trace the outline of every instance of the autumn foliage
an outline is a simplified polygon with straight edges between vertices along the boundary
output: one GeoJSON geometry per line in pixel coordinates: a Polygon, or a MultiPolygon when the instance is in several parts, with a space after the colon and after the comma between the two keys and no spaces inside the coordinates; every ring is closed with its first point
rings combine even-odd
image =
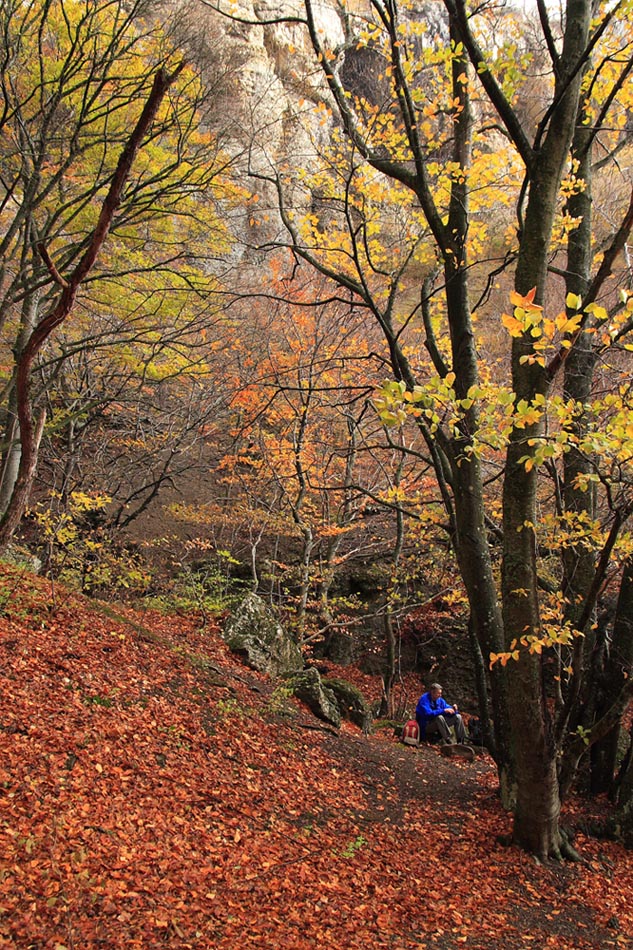
{"type": "MultiPolygon", "coordinates": [[[[193,618],[143,613],[90,603],[29,575],[4,568],[0,577],[3,614],[0,620],[0,946],[4,948],[217,948],[221,950],[388,947],[395,950],[557,947],[568,950],[628,947],[633,933],[633,856],[617,844],[579,836],[585,864],[541,866],[521,850],[501,844],[494,835],[510,824],[498,802],[494,764],[483,754],[472,765],[442,757],[434,748],[407,749],[385,730],[366,736],[347,723],[336,736],[274,683],[246,668],[230,655],[216,628],[201,629],[193,618]]],[[[356,680],[370,698],[380,684],[347,669],[336,673],[356,680]]],[[[572,825],[585,816],[581,802],[574,801],[567,817],[572,825]]]]}

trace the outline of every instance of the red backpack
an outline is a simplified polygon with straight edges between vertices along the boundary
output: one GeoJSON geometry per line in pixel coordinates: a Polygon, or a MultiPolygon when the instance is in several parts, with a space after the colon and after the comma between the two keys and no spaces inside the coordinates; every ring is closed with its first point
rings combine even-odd
{"type": "Polygon", "coordinates": [[[420,741],[420,730],[419,725],[416,719],[410,719],[405,724],[402,731],[402,741],[404,744],[418,746],[420,741]]]}

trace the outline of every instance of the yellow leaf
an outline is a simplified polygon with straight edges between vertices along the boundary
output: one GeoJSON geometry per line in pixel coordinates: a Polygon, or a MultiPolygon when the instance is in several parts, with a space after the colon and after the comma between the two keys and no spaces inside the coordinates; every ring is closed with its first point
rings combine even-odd
{"type": "Polygon", "coordinates": [[[595,303],[590,303],[586,308],[586,312],[591,313],[595,318],[597,320],[602,322],[608,319],[608,314],[605,308],[595,303]]]}
{"type": "Polygon", "coordinates": [[[504,313],[501,318],[503,324],[509,332],[512,337],[520,337],[523,333],[523,324],[514,317],[504,313]]]}

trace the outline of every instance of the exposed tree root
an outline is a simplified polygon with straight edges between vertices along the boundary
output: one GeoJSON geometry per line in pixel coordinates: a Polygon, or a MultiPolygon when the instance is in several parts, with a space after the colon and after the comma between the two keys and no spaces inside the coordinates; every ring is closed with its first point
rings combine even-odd
{"type": "Polygon", "coordinates": [[[584,864],[584,860],[578,851],[572,846],[570,835],[564,829],[560,829],[559,834],[559,843],[557,848],[552,849],[554,853],[550,852],[550,856],[559,861],[565,860],[584,864]]]}
{"type": "MultiPolygon", "coordinates": [[[[546,864],[550,861],[554,861],[558,862],[569,861],[576,863],[586,863],[584,858],[573,846],[571,842],[571,835],[563,829],[560,829],[558,843],[551,845],[548,853],[534,853],[533,856],[538,863],[542,864],[546,864]]],[[[506,847],[514,845],[525,848],[521,843],[516,841],[512,834],[506,835],[499,835],[496,839],[500,844],[506,847]]]]}

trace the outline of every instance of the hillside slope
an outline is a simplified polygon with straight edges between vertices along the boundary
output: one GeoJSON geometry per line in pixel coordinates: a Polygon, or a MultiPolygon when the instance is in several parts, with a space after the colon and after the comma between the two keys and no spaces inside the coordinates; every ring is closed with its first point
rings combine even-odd
{"type": "Polygon", "coordinates": [[[346,948],[517,950],[533,946],[585,950],[633,946],[633,855],[614,844],[578,837],[587,865],[545,868],[495,838],[510,825],[496,802],[494,766],[482,755],[471,765],[441,757],[434,748],[407,749],[387,735],[366,737],[350,725],[335,736],[263,677],[244,668],[230,656],[217,631],[197,629],[193,620],[112,610],[58,590],[52,605],[50,586],[44,580],[2,569],[0,577],[0,823],[0,947],[39,950],[110,948],[216,948],[220,950],[346,948]]]}

